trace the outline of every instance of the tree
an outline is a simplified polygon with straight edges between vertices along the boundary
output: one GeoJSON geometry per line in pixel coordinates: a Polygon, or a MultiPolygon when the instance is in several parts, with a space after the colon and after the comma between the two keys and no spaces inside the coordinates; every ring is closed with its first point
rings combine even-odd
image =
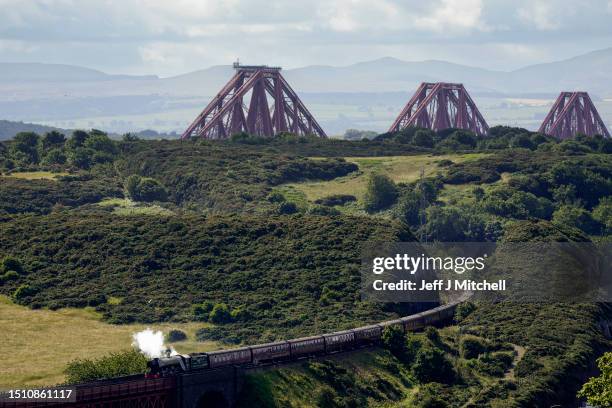
{"type": "Polygon", "coordinates": [[[298,209],[295,203],[291,202],[284,201],[279,204],[277,210],[279,214],[292,214],[297,213],[298,209]]]}
{"type": "Polygon", "coordinates": [[[406,350],[406,338],[404,333],[402,329],[397,325],[394,325],[385,327],[382,333],[382,340],[384,347],[388,349],[391,353],[397,357],[401,357],[405,354],[406,350]]]}
{"type": "Polygon", "coordinates": [[[209,321],[216,323],[227,323],[231,321],[231,316],[229,308],[225,303],[218,303],[214,305],[214,306],[209,315],[209,321]]]}
{"type": "Polygon", "coordinates": [[[94,152],[90,149],[82,148],[81,146],[70,151],[68,155],[68,160],[69,164],[82,169],[89,169],[93,163],[93,156],[94,152]]]}
{"type": "Polygon", "coordinates": [[[160,182],[155,179],[151,178],[142,178],[138,185],[138,200],[147,202],[156,201],[163,201],[167,200],[168,193],[165,188],[160,182]]]}
{"type": "Polygon", "coordinates": [[[114,141],[113,141],[104,133],[95,133],[94,134],[92,130],[92,134],[84,141],[83,146],[91,149],[98,152],[103,152],[108,154],[113,155],[117,153],[117,149],[114,141]]]}
{"type": "Polygon", "coordinates": [[[368,212],[375,212],[386,208],[394,204],[397,199],[398,192],[395,184],[388,176],[379,174],[372,174],[368,181],[367,188],[364,200],[365,208],[368,212]]]}
{"type": "Polygon", "coordinates": [[[608,230],[612,230],[612,197],[606,197],[601,199],[598,205],[594,209],[592,214],[593,218],[604,226],[608,230]]]}
{"type": "Polygon", "coordinates": [[[557,224],[572,226],[577,228],[589,234],[593,234],[599,232],[601,228],[593,218],[590,212],[581,207],[570,205],[563,205],[553,213],[553,222],[557,224]]]}
{"type": "Polygon", "coordinates": [[[417,146],[430,148],[434,146],[433,132],[427,129],[420,129],[415,132],[413,140],[413,144],[417,146]]]}
{"type": "Polygon", "coordinates": [[[167,200],[168,193],[165,187],[160,182],[155,179],[151,178],[142,177],[138,175],[131,175],[125,180],[124,187],[126,193],[132,200],[149,202],[154,201],[163,201],[167,200]]]}
{"type": "Polygon", "coordinates": [[[67,143],[69,148],[74,149],[79,148],[77,147],[82,147],[85,141],[89,136],[90,135],[86,132],[82,130],[76,130],[72,133],[71,137],[67,143]]]}
{"type": "Polygon", "coordinates": [[[594,406],[603,408],[606,407],[612,407],[612,352],[607,352],[596,361],[601,374],[600,376],[591,378],[588,382],[584,384],[578,395],[579,397],[586,398],[589,403],[594,406]]]}
{"type": "Polygon", "coordinates": [[[46,151],[50,149],[55,148],[62,147],[66,140],[65,135],[56,131],[52,131],[45,133],[41,140],[41,143],[43,151],[46,151]]]}
{"type": "Polygon", "coordinates": [[[393,211],[394,216],[403,221],[411,227],[416,227],[420,226],[420,222],[421,216],[424,210],[421,199],[415,191],[412,190],[407,193],[402,195],[399,199],[398,202],[393,211]]]}
{"type": "Polygon", "coordinates": [[[37,149],[40,137],[39,135],[33,132],[19,132],[14,138],[12,148],[12,154],[14,159],[24,164],[37,164],[39,160],[38,150],[37,149]]]}
{"type": "Polygon", "coordinates": [[[417,352],[415,362],[413,366],[413,371],[416,378],[422,383],[435,382],[448,383],[452,381],[455,375],[452,365],[445,355],[443,351],[433,346],[424,346],[417,352]]]}
{"type": "Polygon", "coordinates": [[[43,164],[50,165],[63,164],[65,163],[67,159],[65,154],[63,150],[59,148],[53,148],[47,152],[42,161],[43,164]]]}
{"type": "Polygon", "coordinates": [[[168,332],[167,339],[168,342],[178,342],[183,341],[187,339],[187,337],[186,333],[181,330],[175,329],[173,329],[168,332]]]}

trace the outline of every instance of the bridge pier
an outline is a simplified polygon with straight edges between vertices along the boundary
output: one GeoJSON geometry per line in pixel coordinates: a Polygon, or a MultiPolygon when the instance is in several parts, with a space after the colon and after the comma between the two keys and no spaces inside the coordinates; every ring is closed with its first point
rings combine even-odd
{"type": "Polygon", "coordinates": [[[243,370],[237,367],[226,368],[190,373],[178,376],[177,381],[177,396],[176,406],[182,408],[233,408],[236,403],[237,397],[242,385],[244,377],[243,370]]]}

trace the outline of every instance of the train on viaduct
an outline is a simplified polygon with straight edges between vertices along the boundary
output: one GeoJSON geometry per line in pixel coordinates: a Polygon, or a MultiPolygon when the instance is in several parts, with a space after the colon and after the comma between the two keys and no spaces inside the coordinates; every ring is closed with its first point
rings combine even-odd
{"type": "Polygon", "coordinates": [[[288,364],[297,364],[307,359],[327,357],[338,354],[356,352],[364,348],[374,347],[380,344],[384,327],[395,326],[405,332],[418,331],[430,325],[438,326],[453,320],[457,306],[468,299],[471,293],[465,292],[455,300],[403,318],[343,331],[278,342],[212,352],[180,356],[170,356],[154,359],[149,362],[151,369],[148,373],[81,384],[66,388],[74,392],[72,401],[0,401],[1,408],[40,408],[44,407],[63,408],[214,408],[219,407],[230,408],[234,406],[246,375],[288,364]],[[201,366],[180,363],[186,360],[194,360],[205,355],[208,364],[201,366]],[[278,345],[286,345],[287,353],[281,353],[278,345]],[[164,370],[159,367],[169,368],[164,370]]]}

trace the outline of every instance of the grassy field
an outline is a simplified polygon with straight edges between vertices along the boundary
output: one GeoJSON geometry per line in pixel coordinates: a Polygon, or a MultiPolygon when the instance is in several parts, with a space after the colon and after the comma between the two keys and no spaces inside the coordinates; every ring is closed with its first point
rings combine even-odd
{"type": "Polygon", "coordinates": [[[138,203],[126,198],[107,198],[98,203],[99,206],[108,207],[112,207],[114,214],[125,216],[144,215],[169,216],[175,214],[170,210],[154,204],[138,203]]]}
{"type": "Polygon", "coordinates": [[[0,177],[13,178],[29,180],[39,180],[41,179],[54,180],[59,177],[68,175],[69,174],[64,172],[60,173],[54,173],[46,171],[37,171],[33,172],[18,172],[2,175],[0,177]]]}
{"type": "Polygon", "coordinates": [[[63,371],[68,361],[78,358],[95,358],[105,354],[130,348],[133,334],[148,327],[154,330],[162,330],[165,334],[171,329],[182,329],[188,336],[188,340],[171,344],[179,352],[186,353],[221,348],[213,342],[195,342],[195,331],[207,323],[136,325],[112,325],[101,322],[96,312],[90,309],[61,309],[57,311],[41,310],[33,310],[14,304],[6,297],[0,297],[0,327],[2,327],[3,367],[0,376],[0,389],[19,386],[37,386],[58,384],[64,380],[63,371]]]}
{"type": "Polygon", "coordinates": [[[360,203],[365,193],[367,181],[370,174],[375,173],[385,174],[398,183],[406,183],[416,181],[421,175],[428,176],[443,170],[437,164],[442,160],[451,160],[456,163],[479,159],[487,154],[475,153],[473,154],[458,154],[434,156],[430,155],[396,156],[384,157],[345,157],[346,160],[357,164],[360,170],[352,174],[329,181],[306,182],[286,184],[275,189],[284,194],[287,199],[301,206],[306,206],[317,199],[336,194],[348,194],[356,196],[360,203]]]}

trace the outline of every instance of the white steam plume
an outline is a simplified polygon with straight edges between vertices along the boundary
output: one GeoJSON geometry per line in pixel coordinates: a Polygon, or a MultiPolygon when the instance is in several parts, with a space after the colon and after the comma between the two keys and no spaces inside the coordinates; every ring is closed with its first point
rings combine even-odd
{"type": "Polygon", "coordinates": [[[132,346],[136,348],[145,355],[150,358],[155,358],[167,355],[167,351],[169,350],[171,355],[177,354],[175,350],[171,347],[164,346],[164,337],[162,331],[154,331],[148,328],[133,335],[133,339],[132,346]]]}

